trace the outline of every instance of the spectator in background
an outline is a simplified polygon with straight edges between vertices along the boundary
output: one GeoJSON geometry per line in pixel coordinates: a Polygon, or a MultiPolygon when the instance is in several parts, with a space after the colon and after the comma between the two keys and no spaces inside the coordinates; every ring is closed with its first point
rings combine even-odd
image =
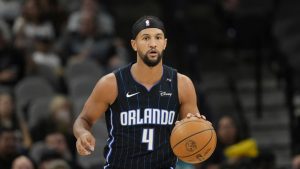
{"type": "Polygon", "coordinates": [[[72,104],[70,100],[65,96],[61,95],[57,95],[59,96],[54,97],[51,103],[50,104],[50,110],[52,118],[52,119],[58,123],[58,128],[60,132],[67,133],[72,132],[72,129],[69,127],[72,126],[73,117],[72,114],[72,104]]]}
{"type": "Polygon", "coordinates": [[[49,162],[45,168],[46,169],[71,169],[67,162],[66,162],[63,160],[54,160],[50,162],[49,162]]]}
{"type": "Polygon", "coordinates": [[[48,133],[45,138],[45,143],[48,148],[56,151],[61,154],[64,159],[70,161],[72,160],[72,154],[71,154],[64,135],[62,133],[54,131],[55,132],[48,133]]]}
{"type": "Polygon", "coordinates": [[[53,71],[57,73],[57,75],[59,75],[62,69],[62,64],[61,59],[52,49],[52,45],[53,41],[49,39],[37,38],[36,39],[35,44],[35,48],[32,54],[32,58],[34,63],[38,65],[44,65],[48,66],[53,69],[53,71]]]}
{"type": "MultiPolygon", "coordinates": [[[[63,31],[65,30],[67,19],[67,13],[64,9],[64,8],[60,6],[59,1],[60,0],[40,0],[41,8],[43,12],[43,18],[46,20],[51,22],[54,27],[56,36],[60,36],[63,31]]],[[[73,1],[70,3],[74,3],[73,1]]]]}
{"type": "Polygon", "coordinates": [[[87,11],[89,11],[95,14],[96,16],[96,22],[98,26],[99,24],[98,28],[101,34],[114,34],[114,21],[112,16],[105,11],[103,5],[102,7],[98,0],[81,0],[81,8],[70,15],[69,20],[67,26],[67,31],[72,32],[78,32],[80,28],[81,22],[82,13],[84,13],[87,11]]]}
{"type": "Polygon", "coordinates": [[[10,128],[17,131],[20,135],[23,142],[21,146],[22,148],[26,149],[30,147],[31,145],[31,137],[28,128],[27,124],[24,120],[17,118],[17,115],[15,111],[15,103],[13,98],[11,94],[6,92],[2,92],[1,94],[0,92],[0,127],[6,128],[10,128]]]}
{"type": "Polygon", "coordinates": [[[0,34],[2,34],[2,38],[6,39],[5,40],[5,41],[10,42],[11,40],[11,34],[12,34],[10,30],[10,27],[6,21],[0,18],[0,29],[2,33],[0,34]]]}
{"type": "Polygon", "coordinates": [[[61,160],[64,158],[59,153],[54,150],[48,149],[43,149],[45,150],[41,153],[38,163],[38,167],[36,168],[41,169],[47,169],[46,167],[53,161],[57,160],[61,160]]]}
{"type": "Polygon", "coordinates": [[[72,111],[72,106],[70,101],[64,96],[59,95],[59,96],[54,97],[51,102],[49,107],[50,111],[50,117],[48,117],[44,119],[39,121],[31,130],[32,137],[34,141],[34,142],[43,140],[46,138],[47,134],[53,132],[54,129],[54,131],[58,131],[64,134],[66,141],[67,139],[67,144],[74,158],[75,154],[75,139],[73,135],[72,134],[72,118],[73,120],[72,111]]]}
{"type": "Polygon", "coordinates": [[[228,146],[232,145],[237,142],[241,139],[239,133],[237,125],[231,116],[224,116],[219,119],[219,120],[217,124],[216,132],[217,132],[218,143],[215,151],[211,157],[204,164],[204,169],[221,169],[224,162],[225,164],[226,162],[226,158],[224,153],[224,149],[228,146]]]}
{"type": "Polygon", "coordinates": [[[292,169],[300,169],[300,154],[296,154],[298,155],[293,156],[292,161],[292,169]]]}
{"type": "Polygon", "coordinates": [[[15,129],[19,129],[19,126],[15,111],[14,102],[13,98],[12,97],[9,93],[0,93],[0,127],[10,128],[15,129]]]}
{"type": "Polygon", "coordinates": [[[300,145],[297,145],[295,149],[294,147],[291,164],[291,169],[300,169],[300,145]]]}
{"type": "Polygon", "coordinates": [[[9,128],[0,128],[0,163],[1,169],[11,169],[13,161],[19,154],[18,150],[17,149],[17,141],[16,137],[15,132],[13,129],[9,128]]]}
{"type": "Polygon", "coordinates": [[[247,139],[242,137],[242,131],[240,131],[241,127],[232,115],[225,115],[220,118],[218,122],[217,128],[218,143],[215,151],[212,156],[207,160],[201,168],[208,169],[222,169],[229,168],[234,169],[243,168],[241,167],[247,168],[251,167],[249,161],[254,158],[258,156],[258,150],[255,141],[251,139],[247,139]]]}
{"type": "Polygon", "coordinates": [[[0,20],[2,19],[9,23],[9,25],[12,25],[13,22],[21,12],[21,1],[19,0],[0,0],[0,20]]]}
{"type": "Polygon", "coordinates": [[[63,133],[59,132],[54,129],[51,131],[47,132],[47,133],[44,140],[33,145],[33,149],[30,153],[31,157],[37,162],[38,166],[39,169],[47,169],[52,161],[58,160],[62,160],[66,162],[72,169],[81,169],[81,166],[78,165],[76,161],[72,156],[70,149],[67,144],[66,139],[63,133]]]}
{"type": "Polygon", "coordinates": [[[23,55],[20,51],[16,49],[10,44],[9,37],[7,31],[10,31],[3,28],[6,26],[0,26],[0,83],[1,85],[5,85],[9,87],[13,87],[23,76],[23,74],[25,67],[25,62],[23,56],[23,55]]]}
{"type": "Polygon", "coordinates": [[[75,62],[87,59],[92,59],[96,61],[105,68],[109,69],[113,66],[116,67],[121,65],[125,62],[124,59],[125,57],[123,56],[124,52],[120,52],[124,47],[120,40],[117,40],[113,37],[107,34],[100,32],[101,28],[97,20],[98,15],[92,10],[87,10],[80,12],[80,23],[78,31],[72,33],[66,34],[66,36],[62,38],[58,46],[58,52],[59,50],[64,59],[64,63],[71,62],[75,62]]]}
{"type": "Polygon", "coordinates": [[[16,38],[15,40],[15,44],[18,48],[25,49],[27,52],[32,50],[35,38],[54,39],[55,37],[55,33],[54,28],[51,22],[47,21],[43,16],[43,13],[40,2],[39,0],[26,0],[23,6],[23,11],[22,16],[19,16],[15,21],[13,27],[14,34],[16,38]]]}
{"type": "Polygon", "coordinates": [[[47,148],[55,151],[61,155],[62,159],[70,165],[72,169],[78,169],[82,168],[77,164],[75,157],[72,157],[72,155],[67,143],[66,138],[63,133],[56,131],[52,131],[47,134],[44,141],[47,148]]]}
{"type": "Polygon", "coordinates": [[[35,168],[33,162],[27,157],[22,155],[22,156],[17,157],[13,162],[12,168],[10,169],[33,169],[35,168]]]}
{"type": "Polygon", "coordinates": [[[68,12],[66,13],[71,13],[79,9],[81,5],[81,0],[59,0],[59,2],[60,6],[68,12]]]}
{"type": "Polygon", "coordinates": [[[62,37],[61,41],[58,46],[58,49],[62,56],[64,60],[64,63],[66,63],[70,60],[74,61],[75,60],[83,60],[89,57],[93,51],[94,51],[98,48],[103,53],[105,54],[102,55],[106,55],[108,49],[109,50],[111,42],[111,37],[105,35],[100,33],[99,32],[98,26],[96,20],[97,20],[97,16],[93,11],[89,11],[87,10],[85,11],[80,13],[80,23],[78,29],[78,30],[71,32],[67,32],[63,38],[62,37]]]}

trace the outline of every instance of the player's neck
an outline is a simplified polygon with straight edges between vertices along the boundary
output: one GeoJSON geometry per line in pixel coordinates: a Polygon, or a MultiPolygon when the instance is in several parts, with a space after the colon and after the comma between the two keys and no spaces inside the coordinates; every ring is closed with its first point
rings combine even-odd
{"type": "Polygon", "coordinates": [[[144,64],[136,63],[132,65],[131,69],[131,73],[135,80],[144,85],[145,87],[150,88],[160,80],[162,76],[163,70],[162,62],[159,63],[159,64],[153,67],[150,67],[144,64]]]}

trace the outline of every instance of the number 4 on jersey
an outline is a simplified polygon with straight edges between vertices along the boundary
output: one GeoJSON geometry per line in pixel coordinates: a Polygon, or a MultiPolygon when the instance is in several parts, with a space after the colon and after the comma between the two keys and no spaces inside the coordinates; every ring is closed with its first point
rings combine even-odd
{"type": "Polygon", "coordinates": [[[154,133],[154,129],[143,129],[142,142],[143,143],[147,143],[148,145],[148,150],[151,151],[153,150],[153,145],[154,133]]]}

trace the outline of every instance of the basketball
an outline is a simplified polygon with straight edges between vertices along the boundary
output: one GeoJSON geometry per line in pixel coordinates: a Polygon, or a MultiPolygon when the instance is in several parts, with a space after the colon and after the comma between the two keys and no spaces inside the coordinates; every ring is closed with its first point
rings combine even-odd
{"type": "Polygon", "coordinates": [[[215,149],[217,141],[216,133],[211,123],[203,119],[196,117],[189,117],[191,118],[186,118],[177,123],[173,129],[170,138],[170,143],[173,151],[176,156],[180,159],[185,162],[194,164],[196,163],[200,163],[206,160],[211,156],[215,149]]]}

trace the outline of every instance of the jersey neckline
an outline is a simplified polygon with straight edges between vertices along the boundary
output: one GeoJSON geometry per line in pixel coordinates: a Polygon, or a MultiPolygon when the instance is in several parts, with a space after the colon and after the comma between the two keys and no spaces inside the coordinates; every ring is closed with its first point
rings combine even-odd
{"type": "Polygon", "coordinates": [[[148,89],[146,86],[136,80],[133,75],[131,71],[131,69],[134,63],[131,63],[128,67],[128,69],[127,70],[131,79],[132,80],[138,85],[145,89],[147,92],[151,92],[151,90],[160,84],[160,83],[163,79],[165,71],[164,68],[165,70],[165,66],[163,65],[162,65],[163,67],[161,76],[160,80],[159,80],[148,89]]]}

